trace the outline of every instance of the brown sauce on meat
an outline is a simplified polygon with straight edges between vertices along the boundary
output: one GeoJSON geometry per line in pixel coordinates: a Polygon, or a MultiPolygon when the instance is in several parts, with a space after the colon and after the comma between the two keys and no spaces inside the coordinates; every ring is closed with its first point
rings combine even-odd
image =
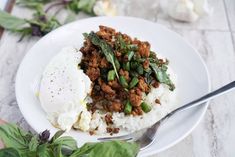
{"type": "MultiPolygon", "coordinates": [[[[132,88],[125,87],[121,84],[119,79],[116,77],[112,80],[108,80],[107,76],[109,71],[113,69],[112,65],[106,58],[99,47],[93,44],[89,38],[85,38],[84,44],[80,51],[82,52],[83,56],[80,66],[88,76],[92,82],[92,91],[90,95],[93,100],[93,102],[89,105],[89,109],[93,112],[97,109],[101,109],[107,112],[124,112],[125,105],[128,99],[132,106],[132,110],[130,114],[137,115],[142,115],[143,111],[140,106],[142,101],[142,93],[146,93],[146,94],[150,92],[150,86],[156,88],[159,86],[159,82],[151,75],[152,81],[148,83],[146,80],[144,70],[148,70],[150,67],[150,61],[147,59],[150,55],[150,44],[147,42],[143,42],[137,39],[133,39],[127,35],[115,31],[115,29],[104,26],[100,26],[99,31],[95,33],[98,37],[104,41],[109,44],[113,51],[113,53],[120,65],[119,69],[117,71],[119,75],[124,77],[129,87],[132,80],[135,75],[139,82],[132,88]],[[129,51],[134,51],[133,60],[127,53],[122,46],[122,43],[117,43],[118,39],[122,37],[122,42],[137,48],[129,51]],[[138,63],[140,67],[134,67],[135,60],[141,60],[142,58],[142,62],[138,63]]],[[[106,114],[105,118],[106,124],[112,124],[112,117],[106,114]]],[[[110,133],[116,133],[120,130],[117,128],[115,129],[108,127],[107,130],[110,133]]],[[[161,59],[160,62],[164,62],[161,59]]]]}

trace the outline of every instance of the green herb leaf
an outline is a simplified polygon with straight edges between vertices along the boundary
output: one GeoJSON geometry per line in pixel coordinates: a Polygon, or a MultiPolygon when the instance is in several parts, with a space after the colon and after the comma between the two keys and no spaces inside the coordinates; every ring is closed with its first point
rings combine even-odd
{"type": "Polygon", "coordinates": [[[33,136],[31,133],[28,133],[17,127],[16,125],[12,124],[2,124],[4,125],[0,125],[0,139],[2,139],[5,146],[8,147],[12,147],[16,149],[22,150],[26,150],[28,147],[30,141],[33,136]]]}
{"type": "Polygon", "coordinates": [[[32,140],[29,142],[29,151],[31,151],[35,152],[39,144],[38,140],[38,136],[34,136],[30,139],[32,140]]]}
{"type": "MultiPolygon", "coordinates": [[[[88,37],[94,45],[98,46],[102,51],[102,52],[105,56],[107,60],[107,61],[111,63],[115,71],[117,77],[119,80],[119,76],[117,71],[118,67],[116,67],[117,63],[115,65],[115,61],[117,61],[116,56],[115,58],[114,53],[112,47],[105,41],[101,39],[93,32],[92,32],[90,33],[89,33],[88,37]]],[[[120,69],[120,64],[119,67],[120,69]]]]}
{"type": "Polygon", "coordinates": [[[26,132],[22,130],[18,127],[16,125],[10,124],[5,124],[0,126],[0,139],[2,139],[5,146],[8,147],[12,147],[18,150],[19,150],[21,155],[27,153],[29,144],[33,136],[31,133],[26,132]]]}
{"type": "Polygon", "coordinates": [[[16,149],[12,148],[4,148],[6,149],[1,149],[0,152],[0,157],[21,157],[21,156],[16,149]]]}
{"type": "Polygon", "coordinates": [[[61,130],[59,131],[57,131],[53,137],[52,136],[51,143],[52,143],[57,139],[63,134],[64,134],[65,131],[61,130]]]}
{"type": "Polygon", "coordinates": [[[14,31],[21,29],[26,23],[27,25],[27,22],[23,19],[17,17],[9,14],[10,13],[3,12],[5,11],[0,10],[0,26],[4,28],[9,30],[14,31]]]}
{"type": "Polygon", "coordinates": [[[132,157],[136,156],[139,150],[139,145],[135,143],[130,143],[122,141],[113,141],[98,143],[88,143],[84,145],[80,148],[78,148],[75,140],[71,137],[66,136],[60,137],[62,133],[61,131],[54,135],[54,140],[48,141],[44,143],[38,143],[39,139],[38,135],[34,136],[30,133],[24,131],[19,128],[15,125],[9,124],[5,124],[0,126],[0,139],[2,139],[4,143],[7,148],[0,150],[0,157],[59,157],[80,157],[84,156],[95,157],[132,157]]]}
{"type": "Polygon", "coordinates": [[[66,8],[76,13],[76,14],[80,12],[81,11],[82,11],[88,14],[93,15],[94,15],[93,8],[95,4],[96,0],[74,0],[70,1],[70,2],[66,4],[66,8]]]}
{"type": "Polygon", "coordinates": [[[58,138],[54,140],[53,145],[61,145],[63,147],[68,148],[73,150],[77,149],[77,144],[76,140],[75,140],[71,137],[67,136],[63,136],[63,137],[58,138]]]}
{"type": "Polygon", "coordinates": [[[93,157],[133,157],[137,156],[139,149],[139,145],[135,143],[120,141],[107,141],[109,142],[91,143],[85,144],[85,145],[73,153],[70,157],[86,156],[93,157]]]}
{"type": "Polygon", "coordinates": [[[169,89],[173,91],[175,89],[175,85],[173,83],[170,79],[168,74],[166,72],[166,68],[158,67],[156,63],[151,63],[150,61],[150,65],[153,70],[155,74],[156,79],[161,83],[163,83],[169,86],[169,89]]]}
{"type": "Polygon", "coordinates": [[[49,150],[49,145],[47,144],[41,144],[43,145],[39,145],[37,151],[37,156],[40,157],[55,157],[52,150],[50,148],[49,150]]]}
{"type": "Polygon", "coordinates": [[[91,153],[92,149],[96,146],[96,143],[87,143],[82,146],[83,147],[77,148],[79,149],[75,151],[70,157],[80,157],[80,156],[89,154],[90,151],[91,153]]]}

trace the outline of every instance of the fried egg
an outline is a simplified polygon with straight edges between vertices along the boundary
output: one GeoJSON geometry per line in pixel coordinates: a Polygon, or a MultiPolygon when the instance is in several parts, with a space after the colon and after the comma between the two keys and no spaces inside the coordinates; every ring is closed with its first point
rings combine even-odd
{"type": "MultiPolygon", "coordinates": [[[[43,73],[40,86],[39,95],[39,99],[41,103],[42,108],[46,111],[49,119],[52,124],[57,127],[63,130],[70,130],[73,124],[77,123],[82,125],[78,127],[82,130],[86,130],[89,128],[89,124],[82,124],[79,121],[79,117],[82,112],[87,112],[86,106],[85,99],[91,90],[91,82],[88,76],[82,71],[78,65],[81,61],[82,53],[76,49],[72,47],[63,48],[55,57],[54,56],[46,67],[43,73]]],[[[90,116],[88,114],[87,120],[90,116]]]]}

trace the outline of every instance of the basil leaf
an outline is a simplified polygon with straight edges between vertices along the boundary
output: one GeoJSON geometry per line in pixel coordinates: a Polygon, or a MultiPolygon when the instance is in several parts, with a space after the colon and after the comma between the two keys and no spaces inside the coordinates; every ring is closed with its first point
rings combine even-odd
{"type": "Polygon", "coordinates": [[[73,153],[70,157],[75,157],[86,156],[84,155],[91,157],[129,157],[133,157],[137,156],[139,149],[139,145],[135,143],[131,143],[122,141],[107,141],[109,142],[91,143],[85,144],[85,145],[73,153]]]}
{"type": "Polygon", "coordinates": [[[54,156],[53,151],[47,147],[50,145],[46,144],[41,144],[43,145],[39,145],[37,151],[37,156],[39,157],[57,157],[55,156],[54,156]]]}
{"type": "Polygon", "coordinates": [[[0,157],[21,157],[21,156],[16,149],[12,148],[4,148],[6,149],[1,149],[0,152],[0,157]]]}
{"type": "Polygon", "coordinates": [[[65,136],[55,139],[53,143],[51,144],[56,145],[61,145],[63,147],[68,148],[73,150],[77,149],[77,144],[76,140],[71,137],[67,136],[65,136]]]}
{"type": "Polygon", "coordinates": [[[153,70],[155,74],[156,79],[161,83],[163,83],[169,86],[169,89],[173,91],[175,88],[175,86],[172,81],[171,81],[169,76],[166,72],[167,68],[165,66],[161,67],[158,67],[156,63],[151,63],[150,61],[150,65],[153,70]]]}
{"type": "Polygon", "coordinates": [[[24,131],[15,125],[11,124],[4,124],[0,126],[0,139],[2,139],[5,146],[8,147],[12,147],[20,151],[20,155],[22,152],[22,154],[27,153],[29,144],[33,136],[31,133],[27,132],[24,131]]]}
{"type": "Polygon", "coordinates": [[[28,23],[23,19],[17,17],[9,14],[10,13],[3,12],[5,11],[0,10],[0,26],[6,29],[10,30],[15,31],[21,28],[26,24],[28,23]]]}
{"type": "Polygon", "coordinates": [[[61,144],[59,145],[58,146],[54,148],[54,153],[56,157],[63,157],[62,150],[62,145],[61,144]]]}
{"type": "Polygon", "coordinates": [[[82,11],[91,15],[94,15],[93,8],[95,4],[96,0],[74,0],[72,1],[68,3],[67,2],[66,8],[76,13],[80,13],[78,12],[82,11]]]}
{"type": "Polygon", "coordinates": [[[96,145],[96,143],[87,143],[85,144],[81,147],[76,150],[70,157],[79,157],[86,154],[90,154],[89,153],[96,145]]]}
{"type": "Polygon", "coordinates": [[[79,0],[78,5],[78,9],[87,13],[90,14],[94,15],[93,10],[93,8],[95,4],[96,0],[79,0]]]}
{"type": "Polygon", "coordinates": [[[64,133],[66,131],[61,130],[59,132],[58,130],[52,138],[51,141],[52,143],[64,133]]]}
{"type": "Polygon", "coordinates": [[[35,152],[39,144],[38,140],[38,136],[34,136],[30,139],[32,140],[29,142],[29,151],[31,151],[35,152]]]}
{"type": "Polygon", "coordinates": [[[117,60],[114,54],[112,47],[105,41],[99,38],[98,35],[97,35],[93,32],[91,32],[90,34],[89,32],[88,39],[90,39],[93,44],[97,46],[101,49],[103,54],[105,55],[107,61],[111,63],[115,71],[117,77],[119,80],[119,74],[118,76],[117,68],[115,62],[115,60],[117,60]]]}

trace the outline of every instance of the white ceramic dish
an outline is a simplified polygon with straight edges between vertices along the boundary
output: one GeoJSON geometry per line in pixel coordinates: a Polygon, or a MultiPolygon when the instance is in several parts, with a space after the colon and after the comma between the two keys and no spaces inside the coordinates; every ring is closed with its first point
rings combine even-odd
{"type": "MultiPolygon", "coordinates": [[[[29,51],[24,58],[17,73],[16,82],[16,96],[19,107],[23,115],[29,124],[38,132],[48,129],[53,133],[58,130],[48,122],[45,114],[40,105],[39,101],[35,95],[35,90],[40,81],[40,77],[49,60],[65,46],[74,46],[80,48],[83,42],[83,38],[82,33],[98,30],[98,25],[104,25],[112,27],[117,30],[139,39],[149,41],[153,50],[170,60],[170,64],[177,76],[178,80],[177,89],[178,91],[179,103],[183,104],[206,93],[210,90],[210,86],[208,74],[206,67],[198,53],[185,41],[181,37],[175,33],[158,24],[140,19],[128,17],[95,17],[70,23],[50,33],[37,42],[29,51]]],[[[207,105],[202,105],[188,110],[180,114],[176,115],[160,128],[158,133],[156,142],[150,147],[145,150],[140,152],[138,156],[147,156],[164,150],[172,146],[183,139],[185,137],[195,128],[203,116],[207,108],[207,105]]],[[[67,133],[77,139],[79,145],[89,141],[96,141],[97,136],[90,136],[89,134],[75,131],[71,131],[67,133]]]]}

